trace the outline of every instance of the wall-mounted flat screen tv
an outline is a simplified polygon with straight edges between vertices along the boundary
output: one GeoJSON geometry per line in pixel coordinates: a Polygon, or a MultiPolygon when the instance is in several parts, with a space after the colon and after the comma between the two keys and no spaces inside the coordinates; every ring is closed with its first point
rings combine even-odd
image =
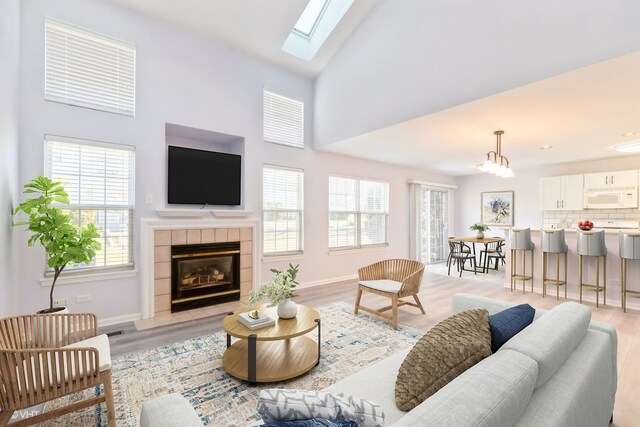
{"type": "Polygon", "coordinates": [[[172,146],[168,146],[168,204],[228,205],[241,205],[241,156],[237,155],[172,146]]]}

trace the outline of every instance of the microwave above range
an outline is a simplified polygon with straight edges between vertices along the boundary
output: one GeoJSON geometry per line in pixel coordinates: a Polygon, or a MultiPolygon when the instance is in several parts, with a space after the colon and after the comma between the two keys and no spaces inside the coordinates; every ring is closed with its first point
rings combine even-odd
{"type": "Polygon", "coordinates": [[[600,209],[623,208],[638,208],[638,187],[629,187],[627,188],[613,188],[605,190],[587,190],[584,194],[584,201],[583,205],[585,209],[600,209]]]}

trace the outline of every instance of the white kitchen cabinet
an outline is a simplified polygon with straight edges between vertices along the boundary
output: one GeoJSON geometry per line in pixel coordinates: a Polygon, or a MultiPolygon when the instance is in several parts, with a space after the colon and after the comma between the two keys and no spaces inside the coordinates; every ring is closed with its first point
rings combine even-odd
{"type": "Polygon", "coordinates": [[[589,190],[598,189],[603,189],[627,187],[636,187],[638,184],[638,170],[632,170],[630,171],[621,171],[605,173],[588,174],[584,175],[584,188],[589,190]]]}
{"type": "Polygon", "coordinates": [[[544,178],[541,180],[542,200],[542,209],[547,211],[578,210],[582,210],[584,185],[583,180],[583,175],[571,175],[567,176],[563,176],[544,178]]]}
{"type": "Polygon", "coordinates": [[[548,178],[542,178],[542,209],[546,211],[553,210],[560,210],[561,190],[561,177],[552,177],[548,178]]]}

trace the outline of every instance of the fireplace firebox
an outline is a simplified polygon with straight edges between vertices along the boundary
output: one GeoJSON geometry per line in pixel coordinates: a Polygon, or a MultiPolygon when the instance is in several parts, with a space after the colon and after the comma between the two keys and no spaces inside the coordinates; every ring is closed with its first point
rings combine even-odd
{"type": "Polygon", "coordinates": [[[232,301],[240,300],[240,242],[226,242],[222,243],[182,245],[175,245],[171,247],[171,270],[172,292],[171,311],[176,312],[211,305],[232,301]]]}

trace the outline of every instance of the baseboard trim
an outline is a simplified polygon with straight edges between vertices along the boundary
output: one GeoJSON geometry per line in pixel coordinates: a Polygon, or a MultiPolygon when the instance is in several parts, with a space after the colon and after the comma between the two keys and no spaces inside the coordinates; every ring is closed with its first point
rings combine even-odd
{"type": "Polygon", "coordinates": [[[136,320],[142,319],[141,313],[134,313],[131,314],[103,319],[98,319],[98,327],[102,327],[115,325],[123,323],[132,322],[136,320]]]}
{"type": "Polygon", "coordinates": [[[301,283],[298,287],[298,289],[302,289],[319,286],[338,283],[357,280],[359,276],[356,273],[351,275],[339,276],[337,277],[308,282],[301,283]]]}

